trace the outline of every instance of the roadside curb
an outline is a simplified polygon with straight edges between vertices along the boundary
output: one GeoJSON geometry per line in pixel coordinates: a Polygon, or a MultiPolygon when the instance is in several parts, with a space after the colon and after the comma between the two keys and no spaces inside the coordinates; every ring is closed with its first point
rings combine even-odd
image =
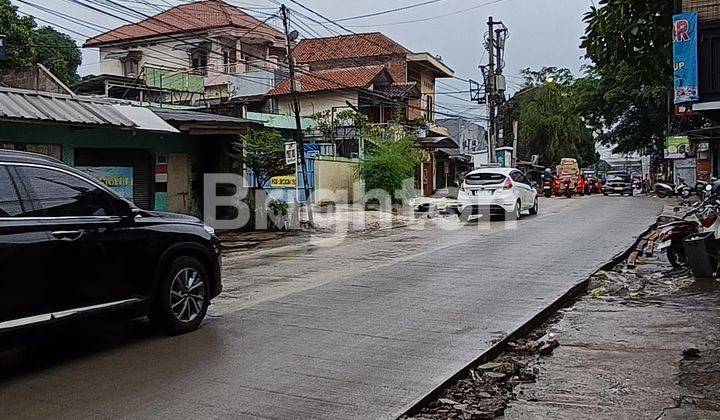
{"type": "Polygon", "coordinates": [[[392,418],[397,419],[405,415],[411,416],[418,413],[421,408],[438,397],[446,389],[455,382],[469,375],[469,371],[474,366],[492,361],[504,352],[510,342],[525,336],[548,320],[554,314],[569,303],[574,301],[586,290],[592,276],[599,271],[604,271],[608,270],[624,261],[633,251],[643,236],[652,229],[649,228],[634,239],[633,243],[622,252],[615,255],[607,262],[596,268],[589,277],[573,286],[560,297],[517,329],[506,336],[460,370],[444,381],[427,394],[404,408],[399,413],[393,414],[392,418]]]}

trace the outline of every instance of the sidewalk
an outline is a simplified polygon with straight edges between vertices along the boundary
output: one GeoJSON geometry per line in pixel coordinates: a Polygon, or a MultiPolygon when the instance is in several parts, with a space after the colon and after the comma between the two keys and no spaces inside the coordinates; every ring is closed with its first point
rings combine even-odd
{"type": "Polygon", "coordinates": [[[507,350],[492,362],[477,366],[418,413],[415,418],[457,418],[464,419],[491,418],[502,415],[509,419],[627,418],[640,419],[720,419],[720,282],[713,280],[694,280],[687,270],[676,271],[662,257],[639,258],[637,269],[629,270],[622,264],[609,271],[600,271],[593,276],[584,297],[560,311],[544,325],[522,339],[509,343],[507,350]]]}
{"type": "Polygon", "coordinates": [[[517,388],[518,399],[506,413],[508,418],[612,418],[693,419],[720,418],[720,323],[720,283],[714,280],[696,280],[683,273],[672,272],[668,264],[656,258],[648,258],[633,271],[619,267],[609,272],[600,272],[593,278],[587,296],[562,312],[562,319],[549,328],[561,345],[553,354],[536,365],[539,371],[536,383],[517,388]]]}

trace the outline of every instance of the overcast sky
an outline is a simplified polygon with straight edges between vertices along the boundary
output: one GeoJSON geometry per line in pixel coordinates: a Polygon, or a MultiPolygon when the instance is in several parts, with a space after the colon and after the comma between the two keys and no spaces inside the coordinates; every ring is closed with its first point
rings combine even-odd
{"type": "MultiPolygon", "coordinates": [[[[342,22],[348,29],[357,32],[381,31],[413,51],[440,55],[445,63],[455,70],[457,77],[480,79],[478,67],[482,59],[484,64],[488,58],[483,52],[483,35],[486,31],[488,17],[503,21],[510,30],[506,51],[508,86],[511,91],[516,89],[520,70],[526,67],[539,68],[543,66],[568,67],[577,75],[583,63],[579,46],[584,29],[582,18],[592,5],[591,0],[438,0],[431,4],[379,16],[342,22]],[[402,22],[431,19],[407,24],[402,22]]],[[[428,0],[299,0],[304,5],[332,19],[341,19],[421,3],[428,0]]],[[[90,10],[69,0],[24,0],[104,27],[113,28],[126,23],[121,20],[90,10]]],[[[23,12],[86,35],[94,35],[100,32],[52,15],[15,0],[11,0],[23,12]]],[[[150,15],[159,12],[155,6],[164,8],[184,2],[180,0],[112,0],[132,7],[136,11],[150,15]]],[[[274,13],[275,3],[270,0],[226,0],[263,18],[263,13],[274,13]]],[[[79,71],[82,75],[98,73],[98,49],[85,49],[83,53],[83,64],[79,71]]],[[[458,94],[459,99],[443,95],[437,102],[460,111],[473,105],[464,101],[468,95],[458,94]]],[[[467,90],[467,84],[457,79],[446,79],[439,84],[438,90],[467,90]]],[[[56,26],[58,30],[68,33],[81,44],[84,40],[81,35],[56,26]]],[[[323,35],[329,35],[327,30],[304,19],[306,23],[323,35]]],[[[288,7],[309,14],[288,0],[288,7]]],[[[116,11],[111,12],[131,20],[139,20],[116,11]]],[[[483,113],[479,109],[466,112],[483,113]]],[[[47,23],[38,21],[41,26],[47,23]]]]}

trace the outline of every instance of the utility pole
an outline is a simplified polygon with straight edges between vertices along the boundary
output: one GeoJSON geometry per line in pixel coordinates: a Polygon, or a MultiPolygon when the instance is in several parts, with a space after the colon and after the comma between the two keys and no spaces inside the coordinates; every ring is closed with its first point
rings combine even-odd
{"type": "Polygon", "coordinates": [[[504,95],[506,88],[505,78],[502,74],[504,66],[504,59],[505,41],[507,37],[508,30],[502,22],[489,17],[488,22],[488,30],[486,44],[486,48],[488,56],[488,65],[480,66],[484,81],[484,89],[481,89],[477,83],[471,80],[470,85],[471,100],[481,104],[485,104],[488,110],[489,121],[488,128],[488,147],[490,163],[496,161],[495,151],[498,144],[501,120],[503,116],[501,112],[505,101],[504,95]]]}
{"type": "Polygon", "coordinates": [[[304,146],[304,141],[301,123],[299,95],[295,77],[295,63],[292,54],[291,41],[297,37],[297,33],[291,34],[289,31],[289,23],[286,6],[283,4],[281,8],[285,36],[286,38],[286,55],[287,55],[292,98],[296,124],[295,137],[296,144],[301,166],[303,184],[305,193],[308,221],[311,226],[315,225],[312,208],[312,202],[310,194],[310,187],[308,183],[307,165],[304,146]]]}
{"type": "Polygon", "coordinates": [[[489,155],[489,162],[494,163],[496,159],[495,149],[497,145],[496,132],[496,109],[494,105],[495,87],[494,79],[495,71],[495,53],[494,22],[492,17],[489,17],[488,24],[488,33],[487,48],[489,57],[486,81],[485,85],[488,111],[489,111],[489,141],[488,145],[489,155]]]}

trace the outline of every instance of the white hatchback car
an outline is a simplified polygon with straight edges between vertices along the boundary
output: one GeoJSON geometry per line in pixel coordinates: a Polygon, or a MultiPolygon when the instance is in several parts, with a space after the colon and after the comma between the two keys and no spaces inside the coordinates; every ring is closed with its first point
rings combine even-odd
{"type": "Polygon", "coordinates": [[[536,215],[538,211],[538,199],[537,192],[530,181],[521,171],[511,168],[485,168],[472,171],[467,174],[458,194],[459,209],[462,218],[467,219],[472,215],[506,217],[517,219],[523,210],[529,210],[531,215],[536,215]]]}

